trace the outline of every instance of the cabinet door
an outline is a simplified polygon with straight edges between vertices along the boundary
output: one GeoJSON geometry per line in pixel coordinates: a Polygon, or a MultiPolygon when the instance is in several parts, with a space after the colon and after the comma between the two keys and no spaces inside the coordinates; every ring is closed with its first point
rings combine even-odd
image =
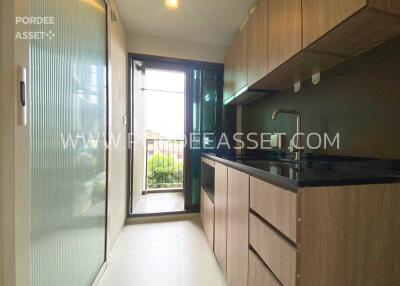
{"type": "Polygon", "coordinates": [[[213,249],[214,245],[214,205],[212,201],[208,195],[204,190],[201,190],[200,205],[201,210],[200,211],[200,215],[203,226],[206,236],[211,248],[213,249]]]}
{"type": "Polygon", "coordinates": [[[215,218],[214,241],[214,251],[220,266],[224,274],[226,275],[226,271],[227,237],[227,197],[228,191],[227,187],[228,181],[228,172],[227,167],[219,163],[215,163],[215,218]]]}
{"type": "Polygon", "coordinates": [[[235,38],[232,49],[234,50],[232,55],[233,59],[233,94],[235,93],[247,85],[247,24],[235,38]]]}
{"type": "Polygon", "coordinates": [[[367,0],[303,0],[303,38],[303,47],[305,48],[333,28],[342,22],[356,12],[367,5],[367,0]]]}
{"type": "Polygon", "coordinates": [[[227,280],[229,286],[242,286],[247,285],[248,271],[248,247],[249,243],[248,239],[249,227],[249,176],[245,174],[230,168],[228,168],[228,200],[227,223],[227,280]]]}
{"type": "Polygon", "coordinates": [[[396,0],[368,0],[369,7],[378,9],[385,12],[386,13],[400,15],[400,1],[396,0]]]}
{"type": "Polygon", "coordinates": [[[248,24],[248,69],[248,86],[252,85],[266,75],[268,71],[267,67],[268,61],[268,25],[267,0],[260,0],[259,4],[250,17],[248,24]]]}
{"type": "Polygon", "coordinates": [[[250,249],[249,252],[249,269],[248,286],[279,286],[281,285],[271,272],[270,272],[268,268],[264,266],[264,265],[260,258],[258,258],[250,249]]]}
{"type": "Polygon", "coordinates": [[[287,60],[302,50],[302,15],[301,0],[268,0],[269,34],[269,53],[268,62],[269,60],[268,70],[271,71],[282,64],[287,60]]]}
{"type": "Polygon", "coordinates": [[[234,72],[233,51],[233,47],[232,47],[230,48],[229,48],[225,57],[224,68],[224,85],[223,100],[224,102],[232,96],[234,87],[233,88],[234,72]]]}

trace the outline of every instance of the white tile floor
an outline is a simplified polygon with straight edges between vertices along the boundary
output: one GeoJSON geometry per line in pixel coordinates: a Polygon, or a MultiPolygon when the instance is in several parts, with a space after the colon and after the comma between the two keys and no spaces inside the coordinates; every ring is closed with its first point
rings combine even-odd
{"type": "Polygon", "coordinates": [[[198,217],[190,219],[168,222],[152,223],[129,225],[124,228],[114,249],[106,271],[99,286],[199,286],[226,286],[226,281],[209,246],[198,217]]]}
{"type": "Polygon", "coordinates": [[[180,211],[184,211],[184,192],[175,192],[173,193],[159,193],[142,195],[142,196],[139,200],[135,206],[133,210],[133,214],[153,213],[174,212],[180,211]]]}

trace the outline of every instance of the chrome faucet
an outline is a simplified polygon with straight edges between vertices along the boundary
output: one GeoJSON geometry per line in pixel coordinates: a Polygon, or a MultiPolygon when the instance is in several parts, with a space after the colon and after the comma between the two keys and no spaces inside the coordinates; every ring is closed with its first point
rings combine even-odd
{"type": "Polygon", "coordinates": [[[273,112],[272,117],[273,120],[276,120],[278,114],[280,113],[284,113],[296,115],[296,141],[295,146],[293,146],[293,142],[291,142],[290,150],[295,153],[295,160],[299,161],[300,159],[301,161],[301,154],[304,148],[302,147],[301,146],[301,116],[299,112],[295,110],[283,109],[278,109],[273,112]]]}

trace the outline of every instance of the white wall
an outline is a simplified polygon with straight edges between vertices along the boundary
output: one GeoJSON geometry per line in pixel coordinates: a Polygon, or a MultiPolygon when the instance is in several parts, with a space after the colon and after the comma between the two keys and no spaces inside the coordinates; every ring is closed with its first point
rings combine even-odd
{"type": "Polygon", "coordinates": [[[114,12],[118,19],[117,23],[112,21],[110,12],[109,27],[110,49],[109,53],[110,71],[110,102],[111,117],[110,122],[110,136],[114,137],[116,143],[118,140],[118,146],[113,146],[109,151],[109,161],[108,218],[108,252],[112,249],[124,225],[126,214],[126,208],[127,178],[126,174],[127,156],[127,134],[127,127],[123,122],[123,117],[126,116],[127,102],[127,54],[124,28],[119,18],[118,11],[114,3],[111,2],[114,12]]]}
{"type": "Polygon", "coordinates": [[[201,61],[217,63],[223,63],[225,54],[227,49],[226,47],[204,43],[180,40],[137,34],[130,34],[128,37],[128,51],[132,53],[136,53],[168,57],[201,61]]]}

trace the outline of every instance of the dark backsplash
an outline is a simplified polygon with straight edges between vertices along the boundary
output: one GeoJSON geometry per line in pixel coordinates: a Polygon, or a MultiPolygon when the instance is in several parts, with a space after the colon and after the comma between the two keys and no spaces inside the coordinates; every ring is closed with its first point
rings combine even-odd
{"type": "Polygon", "coordinates": [[[340,150],[329,148],[325,150],[305,150],[317,154],[396,159],[400,159],[400,36],[339,65],[321,74],[321,82],[316,86],[311,86],[311,80],[302,81],[302,88],[300,93],[294,95],[293,88],[267,97],[249,105],[243,107],[243,129],[244,133],[255,132],[286,132],[290,139],[295,130],[295,117],[287,114],[279,114],[276,122],[271,119],[273,111],[279,108],[295,109],[301,113],[303,122],[303,132],[307,134],[313,132],[326,133],[333,138],[336,133],[340,133],[340,150]]]}

